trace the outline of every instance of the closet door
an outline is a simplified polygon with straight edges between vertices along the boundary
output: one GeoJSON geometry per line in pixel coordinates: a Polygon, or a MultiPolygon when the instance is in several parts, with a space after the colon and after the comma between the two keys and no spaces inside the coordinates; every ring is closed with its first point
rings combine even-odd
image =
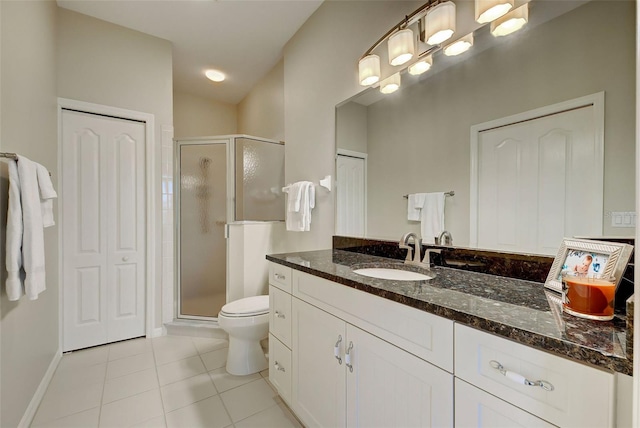
{"type": "Polygon", "coordinates": [[[63,350],[67,351],[145,335],[145,273],[146,269],[145,224],[145,165],[144,152],[145,130],[144,123],[65,110],[62,116],[62,174],[63,279],[63,350]]]}

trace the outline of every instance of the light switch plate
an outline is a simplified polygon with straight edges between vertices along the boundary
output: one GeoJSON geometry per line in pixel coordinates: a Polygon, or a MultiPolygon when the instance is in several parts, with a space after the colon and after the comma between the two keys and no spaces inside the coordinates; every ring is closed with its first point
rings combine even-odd
{"type": "Polygon", "coordinates": [[[636,225],[636,212],[611,212],[611,226],[617,228],[634,228],[636,225]]]}

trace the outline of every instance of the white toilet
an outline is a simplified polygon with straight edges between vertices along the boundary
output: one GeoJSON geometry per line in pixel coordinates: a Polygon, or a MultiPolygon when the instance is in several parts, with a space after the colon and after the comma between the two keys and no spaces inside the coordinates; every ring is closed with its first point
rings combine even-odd
{"type": "Polygon", "coordinates": [[[229,334],[229,347],[226,366],[227,372],[234,375],[249,375],[264,370],[268,368],[268,361],[260,344],[261,340],[267,338],[269,325],[269,295],[262,295],[245,298],[231,302],[223,306],[218,316],[218,325],[229,334]]]}

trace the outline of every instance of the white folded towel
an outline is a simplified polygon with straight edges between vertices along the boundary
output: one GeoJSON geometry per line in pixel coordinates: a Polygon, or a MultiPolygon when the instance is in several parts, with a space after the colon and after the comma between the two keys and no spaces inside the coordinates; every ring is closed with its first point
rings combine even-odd
{"type": "Polygon", "coordinates": [[[41,208],[43,227],[49,227],[55,225],[53,213],[53,198],[57,198],[57,194],[54,189],[52,184],[48,170],[43,166],[39,164],[36,164],[37,176],[41,202],[41,208]]]}
{"type": "Polygon", "coordinates": [[[288,231],[310,231],[311,212],[315,205],[315,188],[313,183],[306,181],[300,181],[292,184],[288,186],[288,193],[286,217],[286,227],[288,231]]]}
{"type": "Polygon", "coordinates": [[[433,244],[435,241],[434,239],[440,235],[444,230],[444,212],[445,196],[444,192],[426,193],[424,204],[421,210],[421,236],[425,243],[433,244]]]}
{"type": "Polygon", "coordinates": [[[20,181],[18,171],[18,167],[16,161],[10,160],[8,165],[9,181],[8,209],[7,216],[6,241],[6,252],[5,263],[8,274],[5,286],[7,296],[10,301],[14,301],[19,300],[23,293],[20,275],[22,266],[22,246],[23,228],[22,207],[20,193],[20,181]]]}
{"type": "Polygon", "coordinates": [[[23,228],[22,252],[23,266],[26,274],[24,287],[25,293],[30,300],[35,300],[46,287],[45,280],[45,259],[43,225],[40,191],[37,174],[37,164],[22,156],[18,156],[18,171],[20,182],[21,197],[23,217],[23,228]]]}
{"type": "Polygon", "coordinates": [[[425,201],[426,193],[419,193],[415,194],[408,194],[407,219],[410,221],[421,221],[421,211],[425,201]]]}

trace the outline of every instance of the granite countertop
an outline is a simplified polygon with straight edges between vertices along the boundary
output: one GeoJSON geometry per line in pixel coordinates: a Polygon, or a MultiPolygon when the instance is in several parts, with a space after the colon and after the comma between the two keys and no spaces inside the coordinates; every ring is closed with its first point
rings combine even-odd
{"type": "Polygon", "coordinates": [[[632,375],[632,361],[626,350],[626,327],[624,314],[619,314],[611,321],[592,321],[562,313],[559,294],[545,289],[542,283],[509,278],[449,268],[438,267],[431,269],[436,278],[423,281],[394,281],[365,277],[352,272],[352,267],[399,265],[401,261],[336,249],[294,253],[268,255],[267,260],[304,272],[447,318],[515,341],[542,350],[604,369],[632,375]]]}

